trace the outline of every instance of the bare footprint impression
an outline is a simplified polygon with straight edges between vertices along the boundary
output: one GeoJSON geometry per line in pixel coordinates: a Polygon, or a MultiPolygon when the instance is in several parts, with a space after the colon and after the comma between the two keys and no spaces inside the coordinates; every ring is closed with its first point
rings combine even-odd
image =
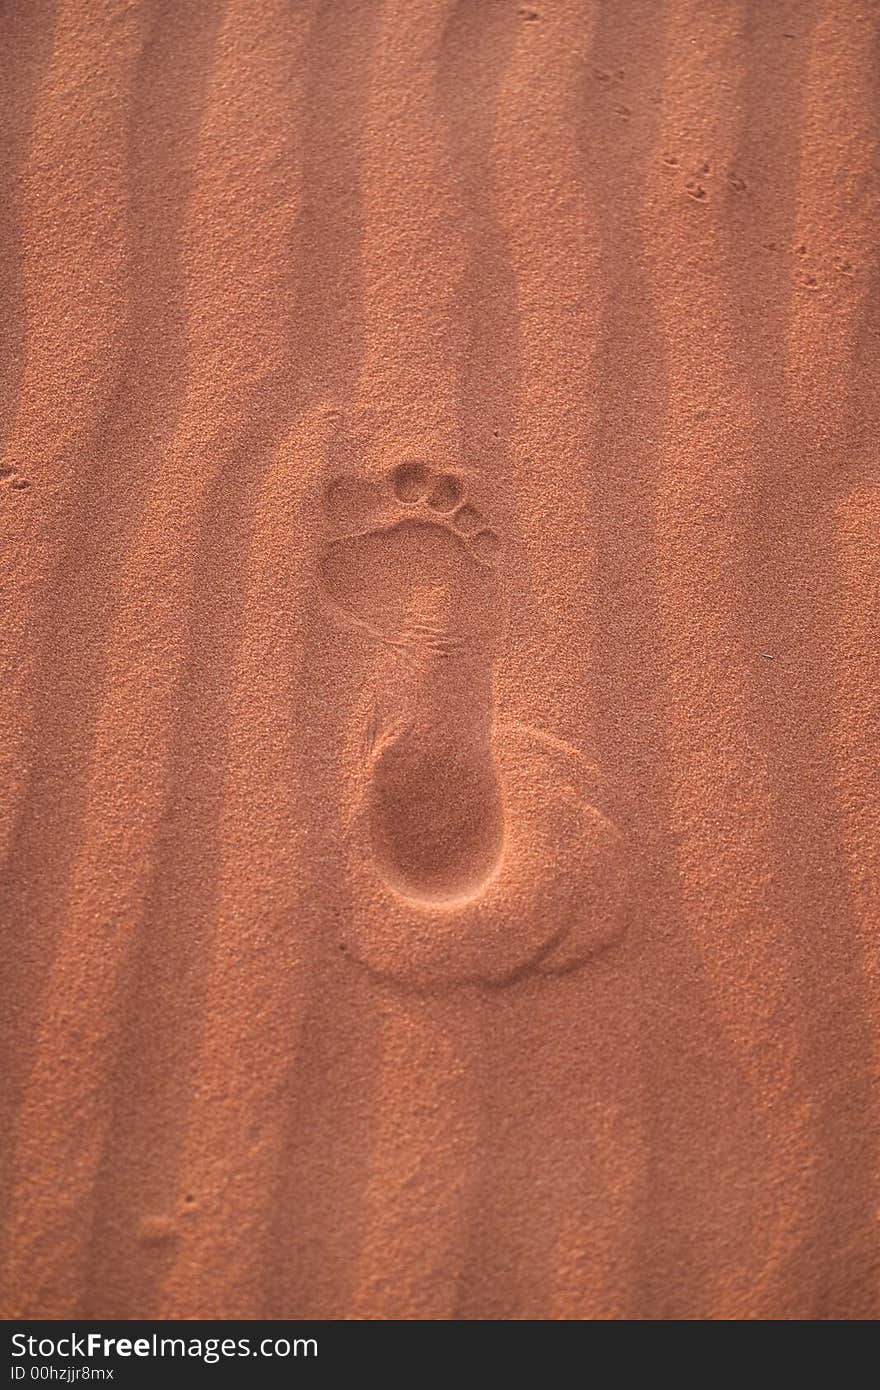
{"type": "Polygon", "coordinates": [[[469,498],[463,476],[409,460],[376,482],[346,474],[330,481],[324,499],[328,535],[318,566],[323,596],[352,641],[367,645],[366,681],[345,694],[352,717],[340,851],[346,891],[346,949],[377,975],[423,985],[506,982],[531,969],[556,972],[573,968],[620,937],[623,931],[626,857],[623,836],[608,812],[602,778],[574,749],[544,733],[495,717],[494,670],[507,629],[504,540],[469,498]]]}

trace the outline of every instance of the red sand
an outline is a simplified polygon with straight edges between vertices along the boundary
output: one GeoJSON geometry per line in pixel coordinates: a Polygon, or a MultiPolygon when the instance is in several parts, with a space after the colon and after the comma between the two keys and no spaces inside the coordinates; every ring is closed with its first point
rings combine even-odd
{"type": "Polygon", "coordinates": [[[878,580],[880,10],[872,0],[324,0],[9,0],[0,8],[4,351],[1,364],[4,719],[2,723],[2,1312],[14,1317],[867,1318],[879,1315],[878,580]]]}

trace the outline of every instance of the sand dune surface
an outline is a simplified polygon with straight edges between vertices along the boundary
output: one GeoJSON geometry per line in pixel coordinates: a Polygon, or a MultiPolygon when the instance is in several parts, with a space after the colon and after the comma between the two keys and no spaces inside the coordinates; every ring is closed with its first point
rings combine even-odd
{"type": "Polygon", "coordinates": [[[0,473],[4,719],[0,723],[0,1307],[7,1318],[866,1319],[880,1315],[880,781],[880,375],[878,136],[880,132],[880,8],[863,0],[4,0],[2,6],[0,473]]]}

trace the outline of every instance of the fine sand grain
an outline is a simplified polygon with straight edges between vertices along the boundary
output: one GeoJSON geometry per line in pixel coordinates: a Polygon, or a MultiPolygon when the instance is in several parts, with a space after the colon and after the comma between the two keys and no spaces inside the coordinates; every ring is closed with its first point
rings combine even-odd
{"type": "Polygon", "coordinates": [[[267,0],[2,0],[0,392],[3,698],[0,732],[0,1310],[6,1317],[864,1319],[880,1315],[880,659],[880,8],[875,0],[267,0]]]}

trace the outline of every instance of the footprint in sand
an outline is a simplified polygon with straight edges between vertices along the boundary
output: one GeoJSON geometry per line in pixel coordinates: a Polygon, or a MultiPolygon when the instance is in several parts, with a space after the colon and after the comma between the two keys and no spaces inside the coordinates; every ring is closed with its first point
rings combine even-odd
{"type": "Polygon", "coordinates": [[[351,707],[363,736],[354,742],[344,853],[350,896],[350,950],[378,974],[424,982],[503,981],[532,968],[557,971],[573,967],[621,936],[624,853],[621,833],[600,803],[608,797],[595,770],[570,747],[531,728],[495,719],[493,671],[505,633],[506,590],[502,538],[467,496],[463,478],[415,460],[400,465],[378,483],[347,475],[330,481],[324,501],[331,532],[318,566],[325,598],[373,653],[365,703],[352,690],[351,707]]]}

